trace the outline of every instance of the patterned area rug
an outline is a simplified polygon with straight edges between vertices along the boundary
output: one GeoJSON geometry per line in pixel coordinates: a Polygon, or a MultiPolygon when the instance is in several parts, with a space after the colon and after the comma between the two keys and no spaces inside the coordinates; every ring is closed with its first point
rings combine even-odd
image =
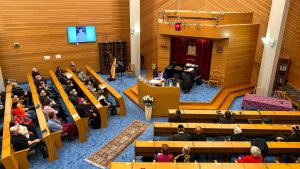
{"type": "Polygon", "coordinates": [[[86,159],[84,159],[88,162],[101,168],[104,168],[120,154],[133,142],[141,135],[150,127],[150,124],[135,120],[132,124],[129,125],[129,126],[113,139],[86,159]]]}

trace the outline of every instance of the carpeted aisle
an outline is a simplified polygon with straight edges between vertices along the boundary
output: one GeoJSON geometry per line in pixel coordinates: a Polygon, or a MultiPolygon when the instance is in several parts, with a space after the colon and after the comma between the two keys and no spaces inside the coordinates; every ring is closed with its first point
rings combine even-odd
{"type": "MultiPolygon", "coordinates": [[[[46,159],[42,159],[42,155],[38,154],[31,155],[29,160],[32,169],[93,169],[99,168],[83,160],[88,157],[97,150],[106,144],[116,136],[129,125],[135,120],[146,122],[151,124],[155,121],[165,122],[168,118],[152,118],[149,122],[145,120],[144,113],[140,108],[135,105],[132,101],[123,94],[123,90],[128,88],[132,86],[136,83],[136,77],[127,77],[126,74],[123,78],[121,83],[120,79],[108,83],[124,96],[127,112],[126,117],[112,116],[109,115],[109,127],[104,129],[96,130],[91,129],[87,135],[88,141],[80,144],[75,140],[69,143],[67,140],[63,140],[64,147],[58,150],[59,160],[49,163],[46,159]]],[[[185,101],[191,101],[195,98],[201,98],[201,101],[207,102],[212,98],[211,93],[215,93],[219,91],[214,88],[203,85],[203,89],[205,89],[205,92],[198,93],[193,91],[193,95],[189,94],[185,95],[184,98],[185,101]]],[[[128,162],[134,160],[134,145],[130,144],[114,161],[121,161],[128,162]]],[[[153,125],[149,129],[138,138],[140,140],[153,140],[153,125]]],[[[239,103],[233,105],[235,110],[237,108],[239,103]]],[[[106,81],[107,77],[101,75],[106,81]]],[[[145,75],[145,71],[141,72],[145,75]]]]}

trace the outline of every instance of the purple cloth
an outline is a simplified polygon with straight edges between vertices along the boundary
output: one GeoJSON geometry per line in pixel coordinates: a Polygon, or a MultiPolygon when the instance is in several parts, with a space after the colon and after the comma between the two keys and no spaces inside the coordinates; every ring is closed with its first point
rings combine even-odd
{"type": "Polygon", "coordinates": [[[249,108],[253,108],[261,110],[273,110],[284,111],[288,111],[292,110],[292,103],[290,100],[286,100],[277,98],[262,96],[260,96],[252,94],[246,94],[243,100],[242,104],[242,108],[246,108],[245,109],[249,108]]]}

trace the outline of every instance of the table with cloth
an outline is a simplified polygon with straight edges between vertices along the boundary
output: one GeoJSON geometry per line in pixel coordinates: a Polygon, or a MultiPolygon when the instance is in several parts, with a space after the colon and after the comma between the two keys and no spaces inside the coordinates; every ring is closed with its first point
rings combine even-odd
{"type": "Polygon", "coordinates": [[[290,100],[286,100],[277,98],[262,96],[260,96],[252,94],[246,94],[243,100],[242,104],[242,108],[245,109],[249,109],[268,110],[274,110],[287,111],[292,110],[292,103],[290,100]]]}

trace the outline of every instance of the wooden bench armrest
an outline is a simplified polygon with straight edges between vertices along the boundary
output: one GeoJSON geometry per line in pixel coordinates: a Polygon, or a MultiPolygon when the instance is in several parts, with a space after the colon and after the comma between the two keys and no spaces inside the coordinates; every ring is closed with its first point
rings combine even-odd
{"type": "Polygon", "coordinates": [[[22,150],[18,151],[15,151],[14,153],[15,155],[20,154],[26,153],[27,156],[27,152],[28,153],[30,149],[29,148],[27,149],[22,150]]]}

